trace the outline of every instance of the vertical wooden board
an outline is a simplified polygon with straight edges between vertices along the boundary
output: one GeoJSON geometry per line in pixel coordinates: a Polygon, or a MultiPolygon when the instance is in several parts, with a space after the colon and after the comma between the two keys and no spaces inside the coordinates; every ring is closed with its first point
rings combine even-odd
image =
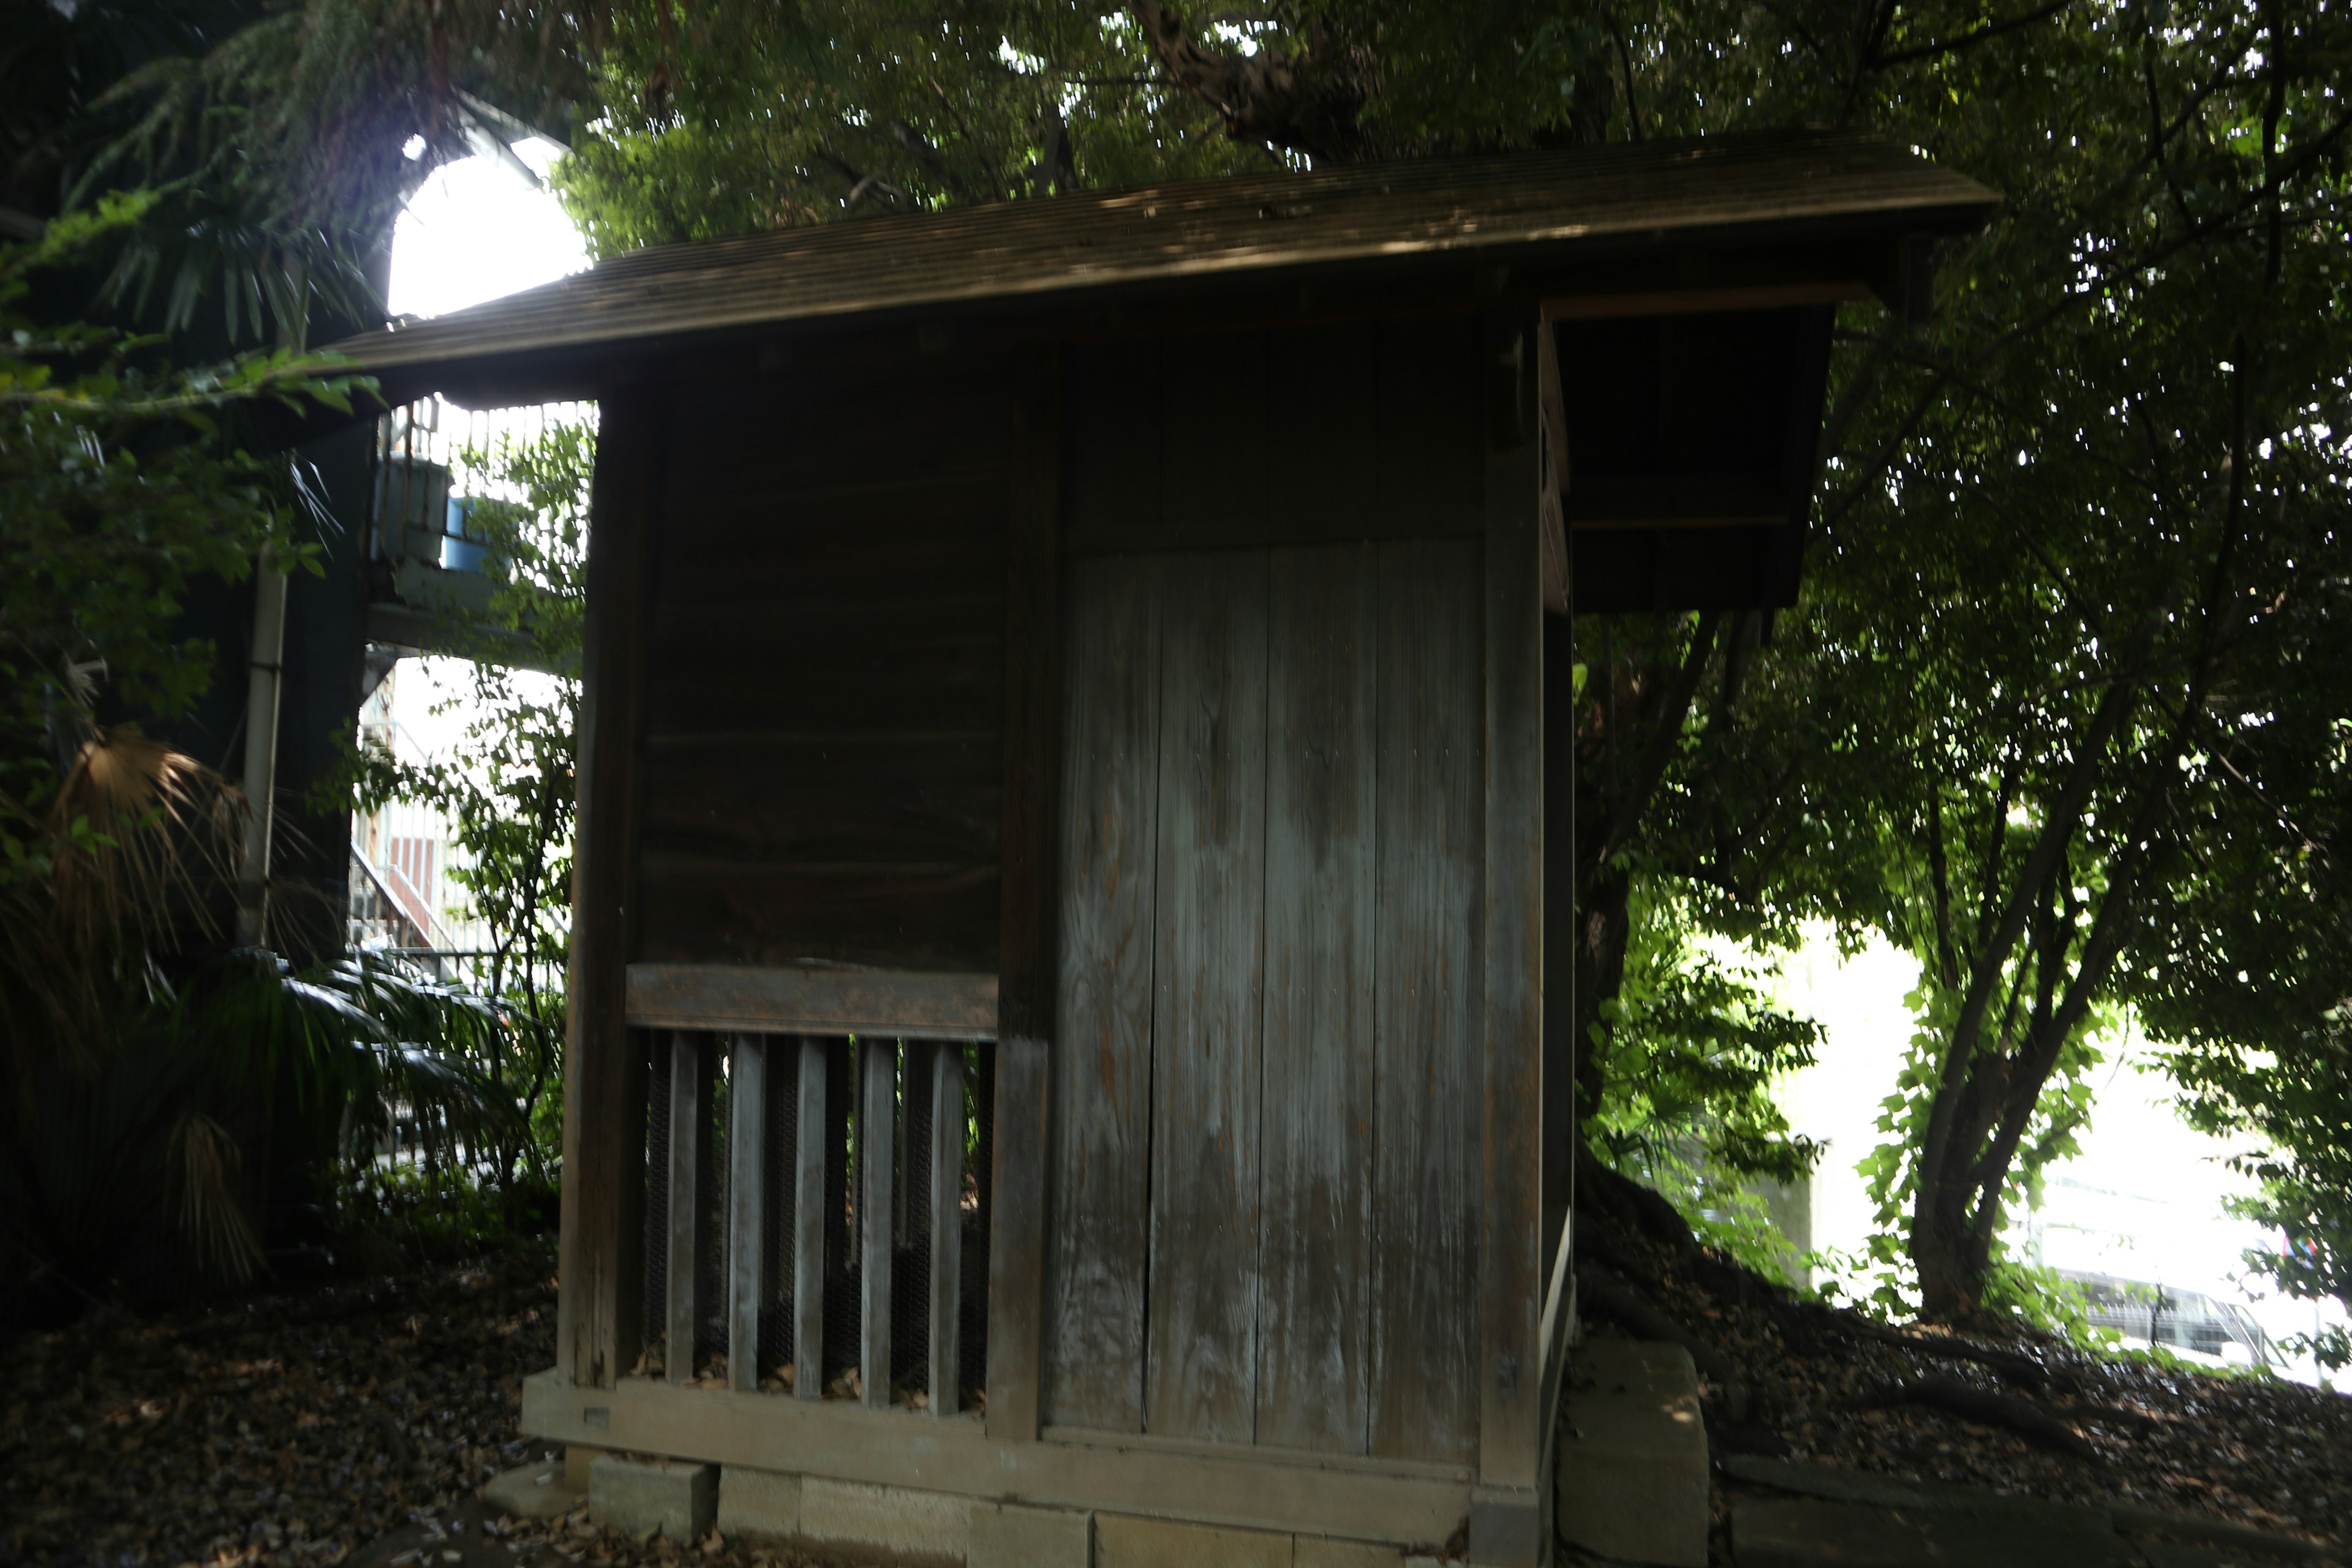
{"type": "Polygon", "coordinates": [[[668,1382],[678,1384],[692,1380],[697,1372],[698,1255],[705,1193],[701,1182],[709,1117],[705,1057],[711,1042],[705,1036],[679,1030],[671,1038],[668,1138],[666,1368],[668,1382]]]}
{"type": "Polygon", "coordinates": [[[891,1398],[894,1229],[898,1216],[893,1184],[898,1163],[896,1140],[898,1068],[900,1051],[896,1043],[861,1037],[856,1050],[862,1088],[857,1120],[858,1228],[860,1235],[860,1357],[862,1400],[869,1408],[887,1408],[891,1398]]]}
{"type": "Polygon", "coordinates": [[[789,1036],[766,1037],[765,1080],[767,1094],[763,1132],[762,1276],[759,1362],[762,1373],[780,1375],[793,1363],[796,1311],[799,1166],[798,1107],[801,1073],[799,1040],[789,1036]]]}
{"type": "Polygon", "coordinates": [[[644,1196],[646,1077],[645,1041],[626,1027],[624,979],[633,943],[634,870],[639,746],[643,720],[648,538],[658,505],[666,426],[661,401],[639,388],[613,387],[604,396],[589,535],[578,780],[579,792],[564,1076],[563,1182],[561,1201],[557,1364],[579,1386],[610,1386],[636,1356],[643,1335],[644,1196]]]}
{"type": "Polygon", "coordinates": [[[1267,552],[1255,551],[1166,557],[1160,561],[1161,667],[1158,868],[1153,928],[1150,1291],[1147,1315],[1145,1427],[1157,1435],[1229,1442],[1251,1441],[1256,1411],[1257,1251],[1265,851],[1267,552]]]}
{"type": "Polygon", "coordinates": [[[795,1037],[798,1085],[796,1110],[793,1279],[795,1394],[805,1400],[823,1397],[824,1369],[828,1173],[826,1161],[831,1114],[827,1102],[828,1051],[825,1041],[812,1037],[795,1037]]]}
{"type": "Polygon", "coordinates": [[[727,1188],[729,1204],[728,1363],[729,1386],[741,1393],[757,1389],[760,1368],[759,1342],[765,1277],[765,1134],[768,1110],[767,1044],[761,1036],[736,1035],[730,1059],[727,1155],[730,1168],[727,1188]]]}
{"type": "Polygon", "coordinates": [[[1027,363],[1014,412],[1015,446],[1007,548],[998,1045],[982,1055],[978,1086],[984,1152],[976,1174],[987,1289],[984,1309],[985,1347],[975,1367],[988,1385],[986,1425],[991,1436],[1032,1441],[1037,1435],[1045,1398],[1050,1093],[1059,986],[1057,940],[1062,726],[1061,525],[1064,489],[1062,427],[1066,399],[1061,360],[1047,353],[1027,363]]]}
{"type": "Polygon", "coordinates": [[[1486,847],[1484,814],[1482,553],[1475,541],[1380,545],[1377,786],[1374,1163],[1370,1451],[1381,1457],[1458,1462],[1475,1456],[1477,1437],[1479,1133],[1483,1099],[1481,937],[1486,847]]]}
{"type": "MultiPolygon", "coordinates": [[[[1153,563],[1120,556],[1070,563],[1065,648],[1057,1032],[1050,1121],[1054,1155],[1046,1307],[1046,1419],[1055,1424],[1130,1433],[1142,1430],[1149,1198],[1154,887],[1159,781],[1160,662],[1153,563]]],[[[1001,1072],[1009,1074],[1021,1061],[1000,1047],[1001,1072]]],[[[991,1340],[992,1381],[998,1351],[991,1340]]]]}
{"type": "MultiPolygon", "coordinates": [[[[1530,430],[1516,445],[1499,446],[1486,455],[1485,564],[1487,767],[1482,1227],[1479,1256],[1482,1332],[1479,1475],[1487,1487],[1535,1487],[1545,1422],[1541,1409],[1542,1195],[1544,849],[1543,665],[1538,450],[1530,430]]],[[[1519,330],[1517,322],[1497,311],[1497,335],[1519,330]]]]}
{"type": "Polygon", "coordinates": [[[1575,1099],[1576,1041],[1574,1037],[1575,910],[1574,835],[1576,722],[1573,619],[1547,610],[1544,626],[1543,1058],[1543,1278],[1550,1281],[1574,1196],[1574,1154],[1580,1142],[1575,1099]]]}
{"type": "Polygon", "coordinates": [[[1360,544],[1273,552],[1269,576],[1265,971],[1263,1058],[1257,1442],[1358,1454],[1367,1443],[1374,947],[1376,563],[1372,547],[1360,544]]]}
{"type": "Polygon", "coordinates": [[[963,1047],[944,1044],[929,1051],[931,1114],[928,1163],[929,1219],[929,1299],[927,1315],[929,1411],[935,1416],[955,1414],[961,1405],[961,1199],[965,1117],[963,1047]]]}

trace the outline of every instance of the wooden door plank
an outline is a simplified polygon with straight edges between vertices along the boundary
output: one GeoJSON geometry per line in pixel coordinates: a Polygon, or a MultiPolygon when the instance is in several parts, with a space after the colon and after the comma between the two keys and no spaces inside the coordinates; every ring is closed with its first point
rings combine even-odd
{"type": "Polygon", "coordinates": [[[1163,1436],[1247,1443],[1255,1419],[1260,1076],[1265,827],[1266,552],[1224,552],[1160,560],[1161,679],[1159,825],[1153,938],[1150,1296],[1147,1311],[1146,1429],[1163,1436]]]}
{"type": "MultiPolygon", "coordinates": [[[[1543,1289],[1542,1185],[1544,887],[1543,624],[1539,448],[1529,429],[1514,444],[1496,443],[1486,454],[1485,563],[1487,770],[1484,1054],[1483,1218],[1479,1254],[1482,1327],[1479,1476],[1486,1487],[1536,1488],[1542,1436],[1540,1311],[1543,1289]]],[[[1533,311],[1523,323],[1498,310],[1494,342],[1533,328],[1533,311]]]]}
{"type": "Polygon", "coordinates": [[[760,1037],[740,1034],[733,1038],[729,1085],[728,1192],[729,1205],[728,1385],[740,1392],[756,1391],[759,1380],[761,1314],[766,1281],[762,1270],[765,1250],[765,1125],[768,1110],[767,1042],[760,1037]]]}
{"type": "Polygon", "coordinates": [[[930,1050],[929,1202],[929,1299],[927,1316],[929,1410],[934,1416],[952,1415],[960,1408],[961,1287],[961,1207],[965,1118],[962,1047],[944,1044],[930,1050]]]}
{"type": "Polygon", "coordinates": [[[671,1037],[670,1064],[666,1279],[667,1283],[666,1368],[668,1381],[675,1384],[693,1380],[698,1369],[698,1244],[703,1226],[701,1205],[707,1199],[700,1182],[709,1117],[705,1057],[710,1042],[698,1034],[679,1030],[671,1037]]]}
{"type": "Polygon", "coordinates": [[[1485,867],[1481,547],[1469,542],[1380,545],[1376,1048],[1370,1452],[1389,1458],[1463,1461],[1476,1453],[1478,1145],[1483,1099],[1480,938],[1485,867]]]}
{"type": "Polygon", "coordinates": [[[563,1374],[578,1386],[611,1387],[639,1353],[644,1335],[646,1047],[626,1026],[623,969],[633,953],[638,763],[643,722],[648,541],[659,506],[666,405],[647,390],[614,387],[604,392],[589,532],[578,804],[564,1075],[563,1181],[561,1197],[557,1361],[563,1374]]]}
{"type": "Polygon", "coordinates": [[[861,1091],[856,1129],[857,1215],[860,1242],[860,1363],[863,1403],[872,1408],[887,1408],[890,1402],[892,1380],[892,1326],[895,1201],[898,1047],[895,1043],[868,1038],[856,1042],[861,1091]]]}
{"type": "MultiPolygon", "coordinates": [[[[1053,1199],[1047,1269],[1045,1409],[1052,1423],[1111,1431],[1142,1431],[1150,1117],[1154,879],[1159,782],[1160,653],[1152,563],[1139,557],[1109,557],[1070,563],[1062,755],[1057,1055],[1052,1080],[1053,1199]]],[[[998,1351],[992,1314],[990,1350],[992,1429],[998,1351]]],[[[1000,1108],[1008,1102],[1002,1075],[1015,1065],[1000,1048],[1000,1108]]],[[[1001,1151],[1008,1130],[1001,1119],[995,1130],[1001,1151]]],[[[992,1197],[1001,1215],[1008,1196],[1000,1189],[992,1197]]]]}
{"type": "Polygon", "coordinates": [[[1291,1447],[1360,1454],[1367,1444],[1374,948],[1376,563],[1370,546],[1350,545],[1272,552],[1269,592],[1262,1195],[1256,1441],[1291,1447]]]}
{"type": "Polygon", "coordinates": [[[991,1165],[981,1174],[982,1222],[988,1226],[987,1427],[992,1436],[1029,1441],[1037,1436],[1045,1396],[1050,1089],[1057,1047],[1057,847],[1060,834],[1063,620],[1061,605],[1062,429],[1064,394],[1059,355],[1045,352],[1025,363],[1013,413],[1014,446],[1006,552],[1005,690],[997,1047],[982,1066],[992,1121],[991,1165]]]}
{"type": "Polygon", "coordinates": [[[828,1126],[826,1042],[814,1037],[796,1040],[798,1079],[793,1220],[794,1393],[803,1399],[823,1398],[827,1230],[826,1218],[828,1126]]]}

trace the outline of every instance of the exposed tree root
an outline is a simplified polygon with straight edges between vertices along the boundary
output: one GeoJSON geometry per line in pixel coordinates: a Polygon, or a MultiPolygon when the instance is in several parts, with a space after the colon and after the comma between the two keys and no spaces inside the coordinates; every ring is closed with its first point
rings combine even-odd
{"type": "Polygon", "coordinates": [[[1928,1375],[1893,1384],[1856,1403],[1864,1407],[1916,1404],[1941,1409],[1979,1424],[2004,1427],[2043,1445],[2084,1459],[2099,1459],[2099,1453],[2088,1440],[2053,1412],[2020,1397],[1974,1386],[1948,1377],[1928,1375]]]}

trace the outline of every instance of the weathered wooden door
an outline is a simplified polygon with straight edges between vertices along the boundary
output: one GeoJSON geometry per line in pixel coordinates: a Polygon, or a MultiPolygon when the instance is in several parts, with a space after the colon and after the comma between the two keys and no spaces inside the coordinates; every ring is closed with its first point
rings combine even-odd
{"type": "Polygon", "coordinates": [[[1097,557],[1071,563],[1066,604],[1061,956],[1053,1110],[1045,1417],[1049,1425],[1418,1459],[1466,1460],[1476,1452],[1484,826],[1482,563],[1475,539],[1097,557]]]}

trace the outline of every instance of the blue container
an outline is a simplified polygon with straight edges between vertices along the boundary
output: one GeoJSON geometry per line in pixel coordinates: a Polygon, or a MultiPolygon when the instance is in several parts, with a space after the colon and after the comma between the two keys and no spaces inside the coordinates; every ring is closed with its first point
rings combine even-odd
{"type": "Polygon", "coordinates": [[[442,566],[446,570],[478,574],[485,570],[487,543],[473,535],[469,525],[473,498],[451,496],[446,502],[446,520],[440,558],[442,566]]]}

